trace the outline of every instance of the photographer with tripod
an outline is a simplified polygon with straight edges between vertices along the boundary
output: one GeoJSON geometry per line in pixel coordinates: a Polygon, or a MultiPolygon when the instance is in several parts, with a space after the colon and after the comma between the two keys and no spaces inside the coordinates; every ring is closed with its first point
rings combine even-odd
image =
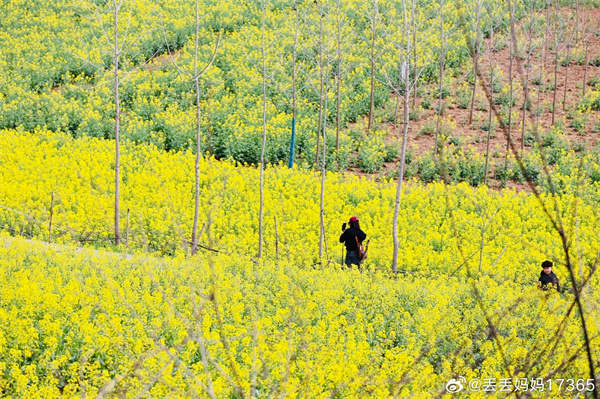
{"type": "Polygon", "coordinates": [[[347,252],[346,253],[345,263],[348,268],[351,269],[353,264],[357,265],[360,271],[361,269],[361,264],[366,256],[366,249],[363,250],[362,243],[366,238],[366,233],[361,230],[359,224],[359,220],[356,216],[350,217],[349,223],[350,227],[346,229],[346,223],[343,223],[342,228],[343,232],[340,237],[340,243],[345,243],[347,252]]]}

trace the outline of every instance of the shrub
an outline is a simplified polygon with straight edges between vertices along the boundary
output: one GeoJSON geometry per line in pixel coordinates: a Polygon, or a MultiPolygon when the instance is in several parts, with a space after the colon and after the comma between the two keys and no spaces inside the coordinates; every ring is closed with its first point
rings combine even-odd
{"type": "Polygon", "coordinates": [[[431,155],[427,155],[418,162],[417,170],[421,181],[428,183],[439,180],[440,176],[440,169],[438,165],[431,155]]]}

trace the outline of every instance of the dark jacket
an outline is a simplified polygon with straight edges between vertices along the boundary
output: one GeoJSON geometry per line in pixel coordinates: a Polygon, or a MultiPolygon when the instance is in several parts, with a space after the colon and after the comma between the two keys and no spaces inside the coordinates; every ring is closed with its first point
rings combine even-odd
{"type": "Polygon", "coordinates": [[[359,228],[352,227],[345,230],[340,237],[339,241],[345,244],[347,251],[357,251],[357,245],[355,237],[357,237],[360,244],[366,239],[366,233],[359,228]]]}
{"type": "Polygon", "coordinates": [[[546,274],[542,269],[540,276],[539,281],[541,284],[541,288],[545,290],[549,289],[550,288],[549,284],[556,285],[557,292],[560,292],[560,288],[557,276],[552,272],[550,274],[546,274]]]}

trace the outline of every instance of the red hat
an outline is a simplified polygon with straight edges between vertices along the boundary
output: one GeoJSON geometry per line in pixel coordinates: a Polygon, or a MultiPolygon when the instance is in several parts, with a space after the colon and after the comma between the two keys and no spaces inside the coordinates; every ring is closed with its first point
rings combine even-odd
{"type": "Polygon", "coordinates": [[[359,219],[355,216],[354,216],[350,218],[349,222],[351,223],[355,222],[358,223],[359,221],[359,219]]]}

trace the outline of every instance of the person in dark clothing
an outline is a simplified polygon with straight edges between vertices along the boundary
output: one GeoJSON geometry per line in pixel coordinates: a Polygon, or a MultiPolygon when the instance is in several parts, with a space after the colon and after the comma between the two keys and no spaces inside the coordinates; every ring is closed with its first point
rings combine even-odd
{"type": "Polygon", "coordinates": [[[343,233],[341,235],[339,241],[345,245],[347,251],[346,254],[345,263],[350,269],[354,263],[360,270],[361,262],[358,256],[358,250],[357,241],[362,244],[362,243],[366,238],[366,233],[361,230],[359,224],[359,220],[356,216],[350,217],[349,223],[350,227],[346,230],[346,223],[343,223],[342,228],[343,233]]]}
{"type": "Polygon", "coordinates": [[[547,290],[551,288],[551,286],[555,286],[557,292],[560,292],[560,288],[557,276],[552,272],[553,263],[547,260],[542,263],[542,270],[539,278],[540,286],[543,290],[547,290]]]}

